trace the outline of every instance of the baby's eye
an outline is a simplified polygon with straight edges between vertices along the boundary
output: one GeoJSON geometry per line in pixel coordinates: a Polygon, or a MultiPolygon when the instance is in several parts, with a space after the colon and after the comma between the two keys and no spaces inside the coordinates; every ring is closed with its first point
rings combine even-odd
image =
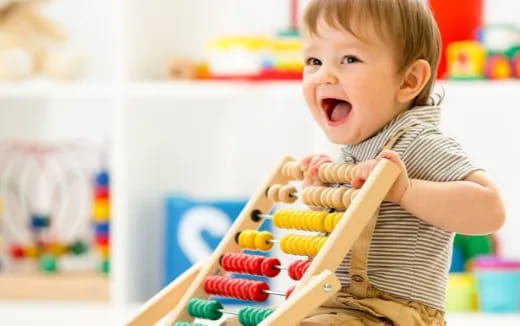
{"type": "Polygon", "coordinates": [[[342,64],[350,64],[358,62],[361,62],[357,57],[349,55],[348,55],[344,57],[342,61],[342,64]]]}
{"type": "Polygon", "coordinates": [[[305,59],[305,64],[308,65],[320,65],[322,64],[320,60],[316,58],[312,57],[305,59]]]}

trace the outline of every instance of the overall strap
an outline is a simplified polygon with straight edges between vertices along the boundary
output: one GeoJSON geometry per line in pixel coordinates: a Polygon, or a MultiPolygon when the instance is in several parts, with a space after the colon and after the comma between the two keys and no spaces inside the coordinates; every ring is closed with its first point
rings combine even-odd
{"type": "MultiPolygon", "coordinates": [[[[347,291],[359,298],[367,298],[369,295],[370,284],[368,278],[367,267],[369,251],[372,238],[379,214],[379,207],[355,243],[351,251],[350,272],[349,274],[351,281],[347,291]]],[[[416,125],[413,125],[400,130],[391,137],[388,140],[382,150],[391,150],[399,138],[416,125]]]]}

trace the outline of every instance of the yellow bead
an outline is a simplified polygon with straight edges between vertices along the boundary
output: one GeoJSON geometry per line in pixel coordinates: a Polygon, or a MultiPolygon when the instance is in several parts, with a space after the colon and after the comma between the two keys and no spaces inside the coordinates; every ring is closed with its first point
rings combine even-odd
{"type": "Polygon", "coordinates": [[[67,252],[67,247],[59,243],[48,243],[44,245],[45,252],[49,253],[55,256],[61,256],[67,252]]]}
{"type": "Polygon", "coordinates": [[[283,209],[280,209],[276,211],[273,217],[273,224],[277,227],[282,228],[286,228],[285,224],[286,220],[287,210],[283,209]]]}
{"type": "Polygon", "coordinates": [[[24,248],[24,256],[30,258],[38,258],[40,254],[40,251],[37,247],[31,246],[24,248]]]}
{"type": "Polygon", "coordinates": [[[101,198],[93,201],[92,208],[92,219],[98,222],[102,221],[106,221],[109,219],[110,215],[110,204],[108,200],[109,199],[101,198]]]}
{"type": "Polygon", "coordinates": [[[273,246],[273,242],[270,241],[274,239],[274,238],[272,234],[271,233],[266,231],[258,232],[255,238],[255,246],[257,250],[266,251],[267,251],[271,250],[273,246]]]}
{"type": "Polygon", "coordinates": [[[245,230],[241,232],[239,236],[239,245],[244,248],[254,250],[255,248],[255,242],[254,242],[256,235],[256,231],[252,230],[245,230]]]}

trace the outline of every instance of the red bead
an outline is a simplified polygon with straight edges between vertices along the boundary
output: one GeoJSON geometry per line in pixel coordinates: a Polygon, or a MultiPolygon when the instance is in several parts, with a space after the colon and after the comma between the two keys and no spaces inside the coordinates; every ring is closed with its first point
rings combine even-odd
{"type": "Polygon", "coordinates": [[[109,236],[106,232],[105,234],[101,233],[95,235],[95,243],[99,245],[108,245],[109,243],[109,236]]]}
{"type": "Polygon", "coordinates": [[[287,301],[294,290],[295,288],[295,287],[294,286],[290,288],[286,291],[285,298],[287,301]]]}
{"type": "Polygon", "coordinates": [[[277,276],[280,272],[280,269],[275,267],[279,267],[281,266],[281,262],[277,258],[273,257],[270,257],[265,259],[262,263],[261,268],[261,274],[267,277],[273,277],[277,276]]]}
{"type": "Polygon", "coordinates": [[[269,294],[264,292],[265,290],[269,290],[269,287],[267,283],[261,281],[257,281],[251,288],[250,293],[252,302],[253,301],[258,302],[262,302],[268,299],[269,294]]]}
{"type": "Polygon", "coordinates": [[[14,259],[20,259],[24,257],[24,248],[18,245],[14,244],[12,244],[10,250],[11,257],[14,259]]]}
{"type": "Polygon", "coordinates": [[[110,194],[109,193],[109,188],[107,187],[96,187],[94,190],[94,198],[99,199],[109,199],[110,194]]]}

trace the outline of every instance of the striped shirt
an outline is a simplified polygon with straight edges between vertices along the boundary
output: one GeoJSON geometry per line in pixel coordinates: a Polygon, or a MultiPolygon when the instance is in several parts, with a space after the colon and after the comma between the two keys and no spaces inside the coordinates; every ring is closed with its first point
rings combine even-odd
{"type": "MultiPolygon", "coordinates": [[[[369,252],[367,270],[369,281],[373,287],[390,294],[421,303],[444,312],[444,305],[447,277],[451,256],[453,233],[438,228],[412,215],[397,204],[385,201],[381,205],[369,252]]],[[[342,149],[342,160],[346,163],[356,163],[375,158],[380,152],[389,138],[404,128],[412,127],[398,139],[393,148],[399,155],[406,166],[410,178],[441,182],[462,180],[476,168],[463,151],[460,145],[452,138],[442,135],[438,127],[440,119],[440,108],[435,106],[421,106],[401,113],[384,127],[375,135],[358,144],[342,149]]],[[[349,286],[349,252],[336,272],[343,286],[349,286]]]]}

